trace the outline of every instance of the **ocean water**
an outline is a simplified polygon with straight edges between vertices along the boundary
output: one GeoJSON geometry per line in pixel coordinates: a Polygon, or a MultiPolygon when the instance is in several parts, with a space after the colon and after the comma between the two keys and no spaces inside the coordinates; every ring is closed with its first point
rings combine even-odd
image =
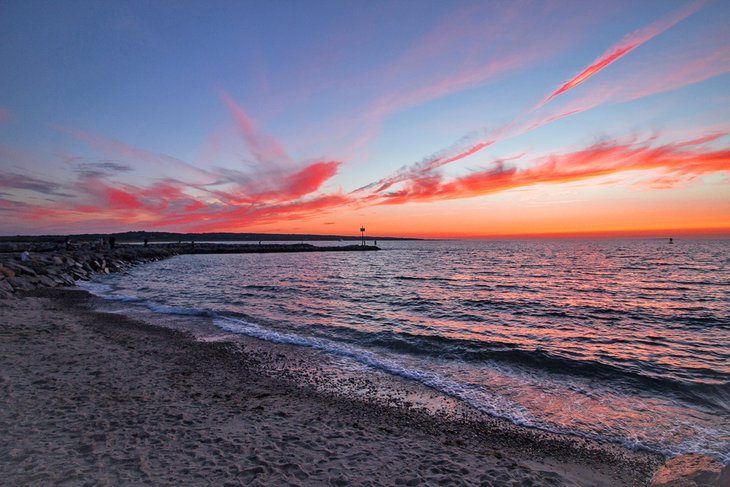
{"type": "Polygon", "coordinates": [[[487,413],[526,426],[609,441],[668,454],[699,452],[730,461],[730,240],[678,240],[672,246],[666,240],[539,241],[380,241],[381,252],[203,255],[186,255],[136,267],[126,273],[104,276],[84,286],[99,295],[165,314],[199,314],[211,317],[220,329],[273,341],[317,348],[357,363],[422,382],[487,413]]]}

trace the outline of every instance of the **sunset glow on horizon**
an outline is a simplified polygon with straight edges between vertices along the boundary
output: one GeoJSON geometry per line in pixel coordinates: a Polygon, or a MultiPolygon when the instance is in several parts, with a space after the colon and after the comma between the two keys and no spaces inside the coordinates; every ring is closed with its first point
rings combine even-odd
{"type": "Polygon", "coordinates": [[[163,4],[165,3],[4,2],[0,11],[0,235],[117,232],[133,230],[180,232],[259,232],[355,235],[363,224],[371,234],[427,238],[493,238],[730,235],[730,3],[706,1],[586,2],[231,2],[163,4]]]}

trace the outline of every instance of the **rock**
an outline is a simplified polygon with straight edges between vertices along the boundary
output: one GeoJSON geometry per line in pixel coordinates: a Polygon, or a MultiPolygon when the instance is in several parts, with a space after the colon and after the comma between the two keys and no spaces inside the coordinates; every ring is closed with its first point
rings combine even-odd
{"type": "Polygon", "coordinates": [[[12,286],[16,291],[27,291],[32,290],[36,287],[23,277],[14,277],[12,278],[8,278],[7,280],[12,286]]]}
{"type": "Polygon", "coordinates": [[[57,275],[53,275],[49,277],[59,285],[64,285],[67,283],[57,275]]]}
{"type": "Polygon", "coordinates": [[[53,256],[52,261],[53,264],[56,265],[60,266],[63,265],[63,260],[58,256],[53,256]]]}
{"type": "Polygon", "coordinates": [[[32,269],[23,265],[19,264],[15,262],[8,262],[7,261],[6,266],[15,271],[16,273],[27,274],[34,276],[36,275],[36,272],[32,269]]]}
{"type": "Polygon", "coordinates": [[[9,278],[11,277],[15,277],[15,272],[12,270],[6,267],[2,266],[0,266],[0,274],[4,275],[4,276],[9,278]]]}
{"type": "Polygon", "coordinates": [[[33,268],[37,274],[38,275],[45,275],[48,273],[47,268],[45,265],[38,265],[34,264],[33,268]]]}
{"type": "Polygon", "coordinates": [[[696,454],[687,454],[678,456],[667,460],[655,473],[650,483],[651,487],[719,487],[720,474],[723,473],[723,465],[718,461],[708,456],[696,454]]]}
{"type": "Polygon", "coordinates": [[[0,280],[0,291],[11,293],[15,290],[14,289],[12,285],[6,280],[0,280]]]}
{"type": "Polygon", "coordinates": [[[59,284],[52,279],[47,276],[43,275],[39,279],[40,284],[46,287],[55,287],[59,284]]]}
{"type": "Polygon", "coordinates": [[[73,278],[66,273],[63,273],[58,276],[65,284],[72,285],[74,285],[75,282],[73,278]]]}

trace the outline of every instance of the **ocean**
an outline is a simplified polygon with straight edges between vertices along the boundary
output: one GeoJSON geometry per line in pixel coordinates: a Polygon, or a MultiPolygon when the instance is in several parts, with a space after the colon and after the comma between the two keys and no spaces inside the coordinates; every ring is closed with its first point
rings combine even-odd
{"type": "Polygon", "coordinates": [[[184,255],[132,268],[128,272],[102,276],[82,286],[101,297],[162,315],[205,316],[227,333],[248,335],[265,340],[315,348],[336,356],[343,362],[412,379],[487,413],[528,427],[591,438],[667,454],[702,453],[730,462],[730,240],[639,240],[421,241],[379,241],[380,252],[184,255]]]}

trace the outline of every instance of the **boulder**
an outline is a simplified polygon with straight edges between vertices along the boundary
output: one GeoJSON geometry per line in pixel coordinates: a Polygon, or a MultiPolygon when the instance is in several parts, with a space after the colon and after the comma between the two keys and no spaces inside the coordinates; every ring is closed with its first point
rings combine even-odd
{"type": "Polygon", "coordinates": [[[15,272],[12,270],[6,267],[2,266],[0,266],[0,274],[4,275],[4,276],[9,278],[11,277],[15,277],[15,272]]]}
{"type": "Polygon", "coordinates": [[[71,276],[66,273],[63,273],[59,275],[59,277],[65,284],[70,285],[74,285],[75,281],[74,280],[71,276]]]}
{"type": "Polygon", "coordinates": [[[6,267],[7,267],[13,270],[17,273],[30,275],[35,276],[36,272],[32,269],[16,262],[11,261],[6,263],[6,267]]]}
{"type": "Polygon", "coordinates": [[[13,286],[6,280],[4,280],[6,279],[0,280],[0,291],[12,293],[14,290],[13,286]]]}
{"type": "Polygon", "coordinates": [[[66,285],[67,283],[57,275],[48,276],[59,285],[66,285]]]}
{"type": "Polygon", "coordinates": [[[721,474],[723,474],[723,464],[712,458],[704,455],[696,454],[679,455],[668,460],[657,470],[652,478],[650,485],[652,487],[720,487],[719,483],[721,474]]]}
{"type": "Polygon", "coordinates": [[[33,268],[35,271],[37,275],[45,275],[48,273],[46,264],[38,264],[34,263],[33,268]]]}
{"type": "Polygon", "coordinates": [[[11,278],[6,279],[12,286],[16,291],[29,291],[35,289],[35,286],[26,279],[22,277],[15,277],[11,278]]]}
{"type": "Polygon", "coordinates": [[[43,275],[44,276],[40,276],[39,281],[40,284],[46,287],[55,287],[59,284],[47,276],[43,275]]]}

